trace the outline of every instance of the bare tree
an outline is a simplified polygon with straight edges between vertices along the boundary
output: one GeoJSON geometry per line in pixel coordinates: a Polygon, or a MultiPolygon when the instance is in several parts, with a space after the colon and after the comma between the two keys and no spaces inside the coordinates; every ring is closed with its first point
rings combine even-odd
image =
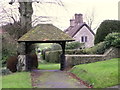
{"type": "Polygon", "coordinates": [[[95,22],[95,9],[93,7],[92,11],[87,11],[85,15],[85,19],[87,24],[92,30],[96,30],[98,27],[98,25],[93,27],[93,23],[95,22]]]}
{"type": "MultiPolygon", "coordinates": [[[[35,1],[31,0],[23,0],[25,1],[18,0],[19,6],[18,10],[19,8],[20,17],[21,31],[21,33],[19,33],[20,37],[31,29],[33,21],[35,23],[38,21],[40,21],[38,20],[44,17],[45,18],[49,18],[51,17],[40,16],[33,20],[32,21],[33,10],[33,6],[32,8],[33,2],[36,2],[36,0],[35,1]]],[[[42,3],[55,4],[62,6],[64,6],[62,2],[59,0],[54,0],[54,2],[52,1],[47,1],[47,2],[43,0],[41,1],[37,1],[37,3],[44,4],[42,3]]],[[[12,0],[8,3],[12,5],[15,1],[16,0],[12,0]]],[[[23,52],[25,51],[21,52],[21,53],[25,53],[23,52]]]]}
{"type": "MultiPolygon", "coordinates": [[[[41,22],[45,22],[52,21],[50,19],[52,18],[48,16],[41,16],[37,17],[33,20],[32,21],[33,10],[33,6],[32,6],[34,2],[36,2],[40,4],[46,3],[49,4],[53,4],[58,5],[64,7],[64,6],[61,0],[54,0],[50,1],[42,0],[25,0],[21,1],[23,0],[18,0],[19,5],[19,9],[20,17],[21,27],[22,29],[20,30],[25,30],[21,32],[23,33],[21,35],[25,34],[29,29],[30,31],[31,26],[32,28],[32,23],[34,25],[36,23],[40,21],[41,22]],[[44,17],[44,21],[43,19],[44,17]]],[[[12,5],[15,1],[16,0],[12,0],[8,3],[12,5]]]]}

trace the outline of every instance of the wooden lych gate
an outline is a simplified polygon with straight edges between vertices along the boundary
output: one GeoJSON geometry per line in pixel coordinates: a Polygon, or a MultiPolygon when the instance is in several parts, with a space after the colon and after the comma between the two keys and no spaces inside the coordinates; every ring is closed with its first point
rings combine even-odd
{"type": "Polygon", "coordinates": [[[55,25],[49,24],[40,24],[36,26],[21,37],[18,41],[19,45],[20,43],[24,43],[24,50],[25,54],[27,54],[29,50],[28,50],[30,45],[36,43],[56,43],[60,44],[62,48],[62,52],[60,62],[60,66],[61,66],[60,70],[64,70],[65,68],[65,64],[66,66],[65,61],[65,48],[66,42],[74,41],[74,39],[73,39],[68,35],[61,30],[54,26],[55,25]]]}

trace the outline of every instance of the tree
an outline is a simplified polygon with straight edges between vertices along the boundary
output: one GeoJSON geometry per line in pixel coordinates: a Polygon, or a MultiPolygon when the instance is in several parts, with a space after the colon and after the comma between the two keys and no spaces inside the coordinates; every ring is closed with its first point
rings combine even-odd
{"type": "MultiPolygon", "coordinates": [[[[32,7],[33,2],[36,2],[41,4],[46,3],[52,4],[56,4],[60,6],[64,6],[61,0],[57,0],[47,1],[41,0],[43,1],[39,0],[24,0],[24,2],[20,0],[18,0],[19,4],[19,10],[20,16],[21,30],[23,30],[22,33],[22,35],[26,33],[27,31],[31,29],[32,25],[32,23],[36,22],[36,20],[39,20],[39,22],[41,18],[49,18],[51,17],[41,16],[40,16],[36,18],[34,20],[30,19],[32,18],[33,10],[33,5],[32,7]]],[[[12,0],[8,3],[12,5],[15,1],[16,0],[12,0]]]]}
{"type": "MultiPolygon", "coordinates": [[[[20,37],[29,31],[31,28],[32,27],[32,19],[31,19],[32,18],[32,14],[33,14],[33,7],[32,7],[32,3],[34,2],[32,0],[28,0],[24,2],[21,2],[21,0],[18,0],[19,3],[19,13],[20,13],[20,25],[21,25],[21,33],[20,33],[20,37]]],[[[12,5],[15,2],[15,0],[11,0],[11,2],[8,3],[12,5]]],[[[63,5],[62,2],[58,3],[59,5],[63,5]],[[61,3],[61,4],[60,3],[61,3]]],[[[51,3],[51,2],[48,2],[51,3]]],[[[22,46],[23,46],[23,45],[22,46]]],[[[23,48],[24,48],[24,47],[23,48]]]]}
{"type": "Polygon", "coordinates": [[[95,21],[95,9],[92,9],[92,11],[87,11],[85,15],[85,19],[87,24],[92,30],[96,30],[98,27],[99,26],[95,26],[93,29],[93,24],[95,21]]]}
{"type": "MultiPolygon", "coordinates": [[[[19,9],[20,17],[18,18],[20,18],[21,32],[20,36],[21,36],[27,32],[27,31],[31,29],[32,25],[31,24],[32,20],[31,20],[33,12],[32,4],[32,0],[27,0],[27,2],[22,2],[19,0],[18,0],[19,4],[19,8],[17,9],[19,9]]],[[[8,3],[12,5],[15,1],[16,0],[14,0],[10,0],[12,1],[8,3]]]]}
{"type": "Polygon", "coordinates": [[[102,22],[97,30],[94,43],[96,44],[101,42],[104,41],[105,37],[110,33],[115,32],[120,32],[120,21],[118,20],[106,20],[102,22]]]}
{"type": "MultiPolygon", "coordinates": [[[[14,0],[10,0],[12,1],[8,3],[12,5],[11,8],[5,7],[3,2],[1,3],[0,4],[0,9],[1,7],[0,14],[1,12],[0,17],[0,25],[2,25],[2,29],[5,29],[7,32],[7,34],[3,35],[2,40],[3,38],[2,43],[3,44],[2,51],[2,59],[6,60],[7,57],[13,55],[17,54],[17,50],[18,46],[17,40],[32,27],[32,23],[37,23],[35,22],[41,21],[42,18],[48,18],[50,17],[43,16],[35,17],[32,21],[32,15],[33,11],[32,4],[33,4],[32,0],[28,0],[31,2],[20,2],[21,1],[23,0],[19,0],[19,2],[14,5],[12,4],[16,1],[14,0]]],[[[56,4],[62,6],[63,6],[62,2],[59,0],[52,0],[57,2],[53,3],[52,1],[48,2],[44,2],[44,0],[43,0],[38,2],[40,2],[40,4],[45,3],[56,4]]],[[[36,1],[38,0],[33,0],[36,1]]]]}

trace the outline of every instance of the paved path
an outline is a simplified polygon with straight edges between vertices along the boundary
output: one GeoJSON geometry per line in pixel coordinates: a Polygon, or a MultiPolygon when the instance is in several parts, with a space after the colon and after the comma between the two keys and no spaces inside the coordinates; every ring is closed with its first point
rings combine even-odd
{"type": "Polygon", "coordinates": [[[63,71],[57,70],[35,70],[31,73],[32,79],[32,85],[33,87],[42,88],[88,88],[86,86],[82,84],[78,81],[77,80],[72,78],[72,77],[68,75],[69,74],[63,71]]]}

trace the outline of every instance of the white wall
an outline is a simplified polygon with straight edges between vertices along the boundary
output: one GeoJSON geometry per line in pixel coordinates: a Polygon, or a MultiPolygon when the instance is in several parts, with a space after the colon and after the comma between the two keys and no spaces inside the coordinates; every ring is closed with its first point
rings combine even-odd
{"type": "Polygon", "coordinates": [[[75,40],[80,42],[81,44],[81,37],[83,36],[87,36],[87,42],[85,43],[85,47],[88,48],[94,46],[94,35],[90,32],[86,26],[83,26],[79,32],[78,30],[78,33],[73,37],[75,40]]]}

